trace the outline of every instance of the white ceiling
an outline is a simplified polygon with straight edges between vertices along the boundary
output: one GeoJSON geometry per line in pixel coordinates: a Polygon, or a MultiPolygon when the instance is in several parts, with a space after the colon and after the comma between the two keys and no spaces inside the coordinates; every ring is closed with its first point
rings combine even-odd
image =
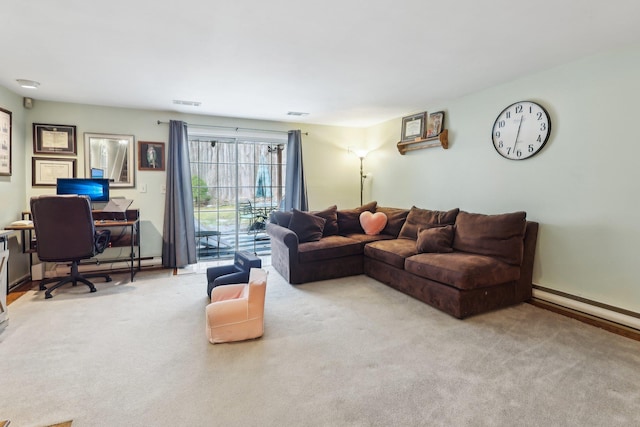
{"type": "Polygon", "coordinates": [[[212,115],[350,126],[366,126],[438,106],[450,99],[599,52],[640,42],[640,0],[581,1],[557,0],[518,1],[514,0],[369,0],[285,0],[257,1],[182,0],[174,3],[133,0],[3,0],[0,9],[0,84],[21,95],[36,99],[212,115]],[[20,77],[42,83],[37,90],[21,89],[15,81],[20,77]],[[201,107],[173,105],[172,100],[201,101],[201,107]],[[287,116],[288,111],[309,112],[308,116],[298,118],[287,116]]]}

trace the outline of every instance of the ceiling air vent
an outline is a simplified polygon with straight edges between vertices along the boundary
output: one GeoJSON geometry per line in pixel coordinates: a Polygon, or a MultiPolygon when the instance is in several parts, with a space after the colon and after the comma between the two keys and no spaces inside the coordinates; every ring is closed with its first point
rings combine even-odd
{"type": "Polygon", "coordinates": [[[292,116],[305,116],[309,115],[309,113],[303,112],[299,112],[291,111],[287,113],[287,115],[292,116]]]}
{"type": "Polygon", "coordinates": [[[201,104],[201,102],[195,101],[177,100],[173,100],[173,104],[179,105],[183,105],[190,106],[199,107],[201,104]]]}

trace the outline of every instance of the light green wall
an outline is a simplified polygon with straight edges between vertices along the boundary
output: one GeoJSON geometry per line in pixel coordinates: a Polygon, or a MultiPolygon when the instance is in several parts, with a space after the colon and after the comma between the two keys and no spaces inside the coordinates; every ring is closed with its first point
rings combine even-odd
{"type": "MultiPolygon", "coordinates": [[[[26,118],[21,97],[1,86],[0,87],[0,107],[12,113],[12,176],[0,176],[0,227],[20,218],[23,205],[19,202],[23,199],[26,189],[26,182],[23,169],[26,148],[25,137],[26,118]]],[[[9,263],[9,283],[14,282],[28,274],[28,266],[24,261],[24,257],[17,256],[21,251],[21,241],[18,234],[13,234],[9,241],[10,256],[9,263]]]]}
{"type": "Polygon", "coordinates": [[[534,283],[542,286],[640,313],[640,264],[638,260],[640,196],[640,138],[636,129],[640,110],[640,48],[631,48],[591,57],[438,105],[424,106],[427,111],[445,110],[450,139],[450,149],[431,148],[400,155],[395,145],[400,136],[401,118],[367,129],[367,145],[376,149],[366,160],[375,174],[371,184],[374,198],[384,205],[446,209],[457,207],[471,212],[493,213],[526,210],[530,219],[541,223],[534,273],[534,283]],[[495,119],[504,107],[519,100],[538,101],[548,109],[552,122],[552,135],[544,149],[530,160],[512,161],[500,157],[492,146],[491,131],[495,119]]]}

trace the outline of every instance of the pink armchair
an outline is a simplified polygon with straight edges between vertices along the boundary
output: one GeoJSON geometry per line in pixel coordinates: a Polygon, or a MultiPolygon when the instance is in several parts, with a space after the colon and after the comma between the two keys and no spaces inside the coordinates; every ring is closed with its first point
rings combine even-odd
{"type": "Polygon", "coordinates": [[[263,317],[267,277],[268,273],[264,269],[252,268],[250,272],[248,284],[239,284],[221,285],[214,288],[211,293],[211,303],[206,308],[206,327],[208,340],[213,344],[218,343],[246,340],[261,337],[264,331],[264,322],[263,317]]]}

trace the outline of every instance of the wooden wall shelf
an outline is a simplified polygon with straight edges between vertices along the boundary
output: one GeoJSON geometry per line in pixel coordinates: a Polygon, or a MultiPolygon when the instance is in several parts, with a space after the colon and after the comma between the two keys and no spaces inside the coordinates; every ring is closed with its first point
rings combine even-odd
{"type": "Polygon", "coordinates": [[[407,152],[422,149],[436,147],[441,147],[444,149],[448,149],[448,130],[444,129],[438,136],[424,139],[418,138],[412,141],[397,142],[397,148],[401,155],[403,155],[407,152]]]}

